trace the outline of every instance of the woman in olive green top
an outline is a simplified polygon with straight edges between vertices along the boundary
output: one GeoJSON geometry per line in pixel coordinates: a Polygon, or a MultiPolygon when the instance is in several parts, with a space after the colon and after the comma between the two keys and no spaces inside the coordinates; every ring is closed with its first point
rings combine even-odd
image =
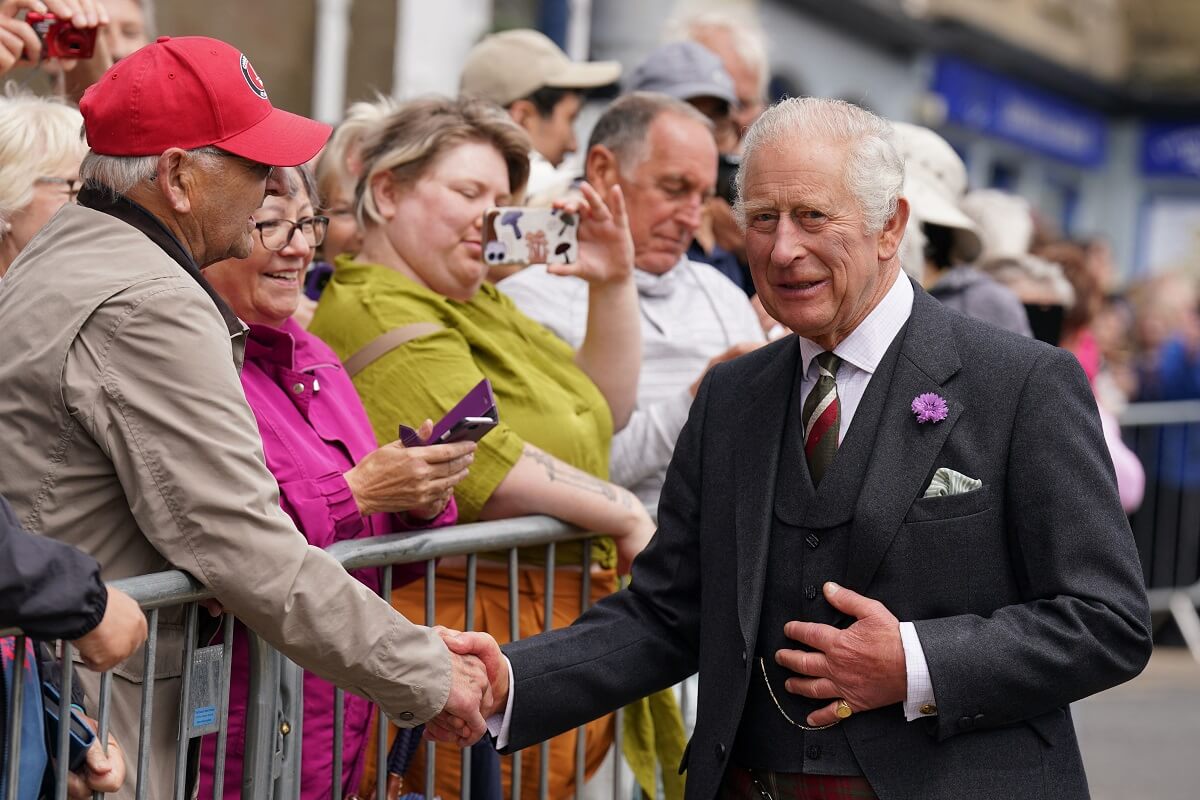
{"type": "MultiPolygon", "coordinates": [[[[545,513],[597,532],[592,583],[598,597],[615,588],[614,565],[625,570],[653,533],[654,525],[632,493],[607,482],[611,433],[627,421],[634,405],[641,346],[631,239],[619,188],[605,199],[584,185],[577,263],[554,267],[590,283],[588,335],[577,353],[522,312],[485,280],[486,267],[481,256],[482,218],[486,208],[514,204],[528,176],[528,136],[500,110],[480,101],[433,98],[409,102],[365,134],[357,205],[365,230],[359,255],[340,259],[309,328],[346,360],[386,332],[424,322],[422,333],[370,362],[353,378],[378,436],[395,438],[397,425],[439,418],[485,376],[493,385],[501,424],[481,440],[469,475],[455,490],[462,522],[545,513]]],[[[506,569],[480,567],[475,624],[501,641],[509,639],[506,569]]],[[[554,608],[555,628],[578,616],[582,553],[562,546],[557,561],[575,568],[557,571],[554,608]]],[[[438,624],[463,627],[463,575],[442,565],[437,582],[438,624]]],[[[572,795],[574,733],[551,742],[551,797],[572,795]]],[[[544,590],[540,571],[521,574],[521,635],[540,632],[544,590]]],[[[610,742],[611,721],[599,721],[588,728],[588,770],[595,770],[610,742]]],[[[455,796],[459,790],[458,757],[438,752],[438,790],[444,796],[455,796]]],[[[399,591],[393,602],[411,618],[423,618],[423,583],[399,591]]],[[[536,793],[537,767],[527,755],[525,792],[536,793]]]]}

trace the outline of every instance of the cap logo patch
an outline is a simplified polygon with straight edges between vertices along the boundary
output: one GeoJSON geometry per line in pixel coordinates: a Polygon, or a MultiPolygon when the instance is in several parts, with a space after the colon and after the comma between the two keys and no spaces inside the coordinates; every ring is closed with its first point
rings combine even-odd
{"type": "Polygon", "coordinates": [[[251,90],[261,99],[268,100],[268,96],[263,82],[245,55],[241,53],[240,60],[240,64],[241,72],[251,90]]]}

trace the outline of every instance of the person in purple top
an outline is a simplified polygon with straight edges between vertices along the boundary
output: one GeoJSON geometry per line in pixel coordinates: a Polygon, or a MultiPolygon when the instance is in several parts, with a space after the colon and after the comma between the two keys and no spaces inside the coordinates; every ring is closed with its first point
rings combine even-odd
{"type": "MultiPolygon", "coordinates": [[[[454,524],[457,514],[452,489],[467,473],[475,445],[469,442],[407,449],[398,441],[379,447],[355,389],[335,353],[291,318],[299,301],[305,269],[329,222],[314,213],[315,185],[306,167],[286,168],[287,194],[267,197],[255,216],[254,250],[247,259],[217,262],[204,275],[250,330],[241,382],[261,433],[266,464],[279,483],[281,505],[312,545],[325,548],[336,542],[401,531],[454,524]]],[[[303,800],[346,796],[359,784],[373,708],[368,701],[348,693],[345,698],[342,786],[332,786],[334,686],[306,672],[304,683],[304,727],[301,783],[303,800]]],[[[240,797],[249,658],[243,631],[235,632],[224,797],[240,797]]],[[[215,744],[207,740],[202,757],[200,797],[212,795],[215,744]]],[[[378,569],[356,571],[354,576],[375,591],[381,585],[378,569]]],[[[394,579],[397,586],[418,576],[397,569],[394,579]]]]}

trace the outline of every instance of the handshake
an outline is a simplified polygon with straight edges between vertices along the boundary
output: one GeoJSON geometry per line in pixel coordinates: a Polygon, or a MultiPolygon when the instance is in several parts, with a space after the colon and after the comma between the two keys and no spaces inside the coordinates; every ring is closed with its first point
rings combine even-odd
{"type": "Polygon", "coordinates": [[[509,669],[496,641],[485,632],[460,632],[436,625],[435,629],[451,652],[451,686],[447,701],[442,711],[426,724],[425,736],[430,739],[464,747],[474,744],[487,732],[486,720],[506,707],[509,690],[509,669]]]}

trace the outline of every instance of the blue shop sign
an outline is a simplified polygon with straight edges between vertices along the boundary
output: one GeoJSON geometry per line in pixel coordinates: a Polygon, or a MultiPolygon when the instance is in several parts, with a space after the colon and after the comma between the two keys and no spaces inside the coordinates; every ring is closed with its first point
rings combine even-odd
{"type": "Polygon", "coordinates": [[[936,60],[932,89],[943,98],[947,109],[947,121],[1016,143],[1029,149],[1078,166],[1093,167],[1101,165],[1106,157],[1107,127],[1104,117],[1065,101],[1049,93],[1012,80],[962,60],[942,56],[936,60]]]}
{"type": "Polygon", "coordinates": [[[1200,178],[1200,121],[1188,123],[1150,123],[1145,126],[1142,139],[1142,171],[1149,176],[1200,178]]]}

